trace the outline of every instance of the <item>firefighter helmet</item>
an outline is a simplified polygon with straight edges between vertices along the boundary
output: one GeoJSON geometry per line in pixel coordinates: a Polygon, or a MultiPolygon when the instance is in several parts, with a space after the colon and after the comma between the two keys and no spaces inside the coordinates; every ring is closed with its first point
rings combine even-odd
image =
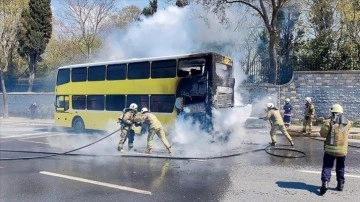
{"type": "Polygon", "coordinates": [[[130,104],[129,108],[135,110],[139,109],[138,108],[137,104],[133,103],[131,104],[130,104]]]}
{"type": "Polygon", "coordinates": [[[310,101],[312,101],[310,97],[306,97],[305,100],[306,101],[310,103],[312,102],[310,101]]]}
{"type": "Polygon", "coordinates": [[[331,112],[334,113],[343,113],[343,107],[339,104],[334,104],[330,109],[331,112]]]}
{"type": "Polygon", "coordinates": [[[267,105],[267,108],[273,108],[274,106],[274,104],[272,103],[267,103],[266,107],[267,105]]]}
{"type": "Polygon", "coordinates": [[[285,99],[286,102],[290,102],[290,99],[288,98],[285,99]]]}
{"type": "Polygon", "coordinates": [[[149,110],[145,107],[141,109],[141,113],[149,112],[149,110]]]}

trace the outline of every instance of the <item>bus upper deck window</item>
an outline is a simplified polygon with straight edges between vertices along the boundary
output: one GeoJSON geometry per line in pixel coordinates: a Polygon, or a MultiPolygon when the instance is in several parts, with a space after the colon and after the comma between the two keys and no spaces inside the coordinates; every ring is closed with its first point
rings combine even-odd
{"type": "Polygon", "coordinates": [[[105,65],[100,65],[102,66],[92,66],[88,68],[88,80],[91,81],[101,81],[105,80],[105,72],[106,68],[105,65]]]}
{"type": "Polygon", "coordinates": [[[85,67],[82,67],[78,68],[72,68],[71,74],[71,78],[72,82],[77,82],[86,81],[87,79],[87,68],[85,67]]]}
{"type": "Polygon", "coordinates": [[[125,64],[114,64],[112,65],[108,65],[107,70],[106,79],[109,80],[124,80],[126,79],[127,65],[125,64]]]}
{"type": "Polygon", "coordinates": [[[59,69],[57,77],[57,85],[61,85],[64,84],[69,83],[70,79],[70,69],[59,69]]]}
{"type": "Polygon", "coordinates": [[[139,62],[135,63],[129,63],[128,66],[128,79],[148,79],[150,76],[150,63],[148,62],[139,62]]]}

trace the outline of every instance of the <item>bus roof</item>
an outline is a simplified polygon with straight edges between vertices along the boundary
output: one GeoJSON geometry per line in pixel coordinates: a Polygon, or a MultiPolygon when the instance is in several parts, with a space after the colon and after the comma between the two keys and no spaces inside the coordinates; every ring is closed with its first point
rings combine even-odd
{"type": "Polygon", "coordinates": [[[178,55],[162,56],[158,57],[138,58],[134,58],[121,60],[107,61],[91,63],[83,63],[71,65],[63,66],[62,66],[57,69],[64,69],[68,68],[77,67],[91,66],[115,64],[124,63],[136,62],[153,61],[161,60],[174,59],[179,59],[183,58],[192,57],[202,56],[214,54],[217,55],[222,55],[214,52],[208,52],[206,53],[195,53],[178,55]]]}

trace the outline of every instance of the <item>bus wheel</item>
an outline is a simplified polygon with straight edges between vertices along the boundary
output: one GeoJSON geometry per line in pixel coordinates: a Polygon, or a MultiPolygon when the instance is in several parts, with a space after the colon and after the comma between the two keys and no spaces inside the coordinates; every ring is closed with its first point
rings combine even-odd
{"type": "Polygon", "coordinates": [[[79,117],[77,117],[73,122],[73,127],[76,133],[81,133],[85,131],[85,126],[83,120],[79,117]]]}

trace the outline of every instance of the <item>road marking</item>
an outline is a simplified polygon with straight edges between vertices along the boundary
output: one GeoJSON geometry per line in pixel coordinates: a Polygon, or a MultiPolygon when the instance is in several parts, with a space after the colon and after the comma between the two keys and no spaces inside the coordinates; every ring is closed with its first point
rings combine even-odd
{"type": "Polygon", "coordinates": [[[31,137],[19,138],[22,140],[27,139],[31,139],[45,137],[58,136],[65,135],[62,133],[58,134],[46,135],[41,135],[33,137],[31,137]]]}
{"type": "Polygon", "coordinates": [[[40,142],[32,141],[28,140],[18,139],[18,141],[25,142],[35,143],[40,144],[47,144],[48,146],[49,143],[40,142]]]}
{"type": "MultiPolygon", "coordinates": [[[[320,171],[316,171],[304,170],[299,170],[297,171],[306,173],[317,174],[321,174],[321,173],[320,171]]],[[[346,177],[360,178],[360,176],[358,175],[345,174],[346,177]]],[[[334,176],[336,176],[336,173],[334,172],[330,173],[334,176]]]]}
{"type": "Polygon", "coordinates": [[[40,132],[38,133],[26,134],[20,135],[16,135],[10,136],[0,137],[1,139],[12,138],[18,138],[37,135],[47,134],[51,134],[51,132],[40,132]]]}
{"type": "Polygon", "coordinates": [[[45,171],[41,171],[40,174],[43,174],[58,177],[73,180],[88,183],[103,186],[118,189],[126,191],[128,191],[143,194],[152,195],[152,193],[148,191],[134,188],[117,185],[113,184],[96,181],[86,179],[77,177],[73,177],[71,176],[54,173],[45,171]]]}

